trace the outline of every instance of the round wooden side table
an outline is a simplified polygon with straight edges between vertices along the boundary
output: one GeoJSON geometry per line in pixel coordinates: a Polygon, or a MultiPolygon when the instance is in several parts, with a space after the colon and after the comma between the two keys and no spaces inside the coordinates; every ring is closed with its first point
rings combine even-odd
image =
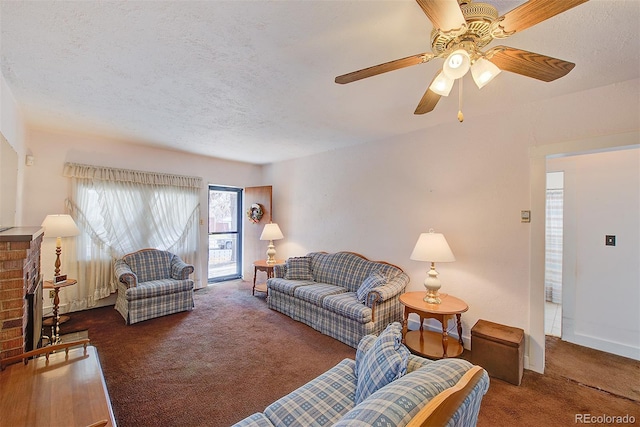
{"type": "Polygon", "coordinates": [[[404,306],[403,337],[405,345],[413,352],[421,356],[436,359],[459,356],[464,351],[462,336],[461,314],[468,310],[468,305],[462,300],[447,294],[440,294],[441,304],[431,304],[424,301],[426,292],[409,292],[401,295],[399,299],[404,306]],[[423,326],[424,320],[430,318],[438,320],[442,326],[442,333],[431,331],[425,331],[423,326]],[[449,341],[447,329],[448,321],[455,318],[457,322],[458,341],[449,341]],[[420,329],[413,331],[408,331],[408,318],[411,313],[417,314],[420,318],[420,329]]]}
{"type": "Polygon", "coordinates": [[[55,294],[53,304],[54,304],[53,311],[53,317],[50,325],[43,321],[43,326],[52,326],[52,335],[51,340],[52,344],[60,344],[60,325],[70,319],[68,316],[59,316],[59,290],[64,287],[75,285],[78,281],[74,279],[68,279],[60,283],[55,283],[52,281],[44,281],[43,289],[53,289],[55,294]]]}
{"type": "Polygon", "coordinates": [[[261,271],[266,272],[267,276],[267,280],[274,276],[274,265],[281,265],[285,263],[285,260],[278,260],[274,263],[268,264],[266,260],[259,260],[253,262],[254,268],[254,275],[253,282],[252,295],[255,295],[255,291],[263,292],[268,294],[268,289],[266,283],[256,284],[257,271],[261,271]]]}

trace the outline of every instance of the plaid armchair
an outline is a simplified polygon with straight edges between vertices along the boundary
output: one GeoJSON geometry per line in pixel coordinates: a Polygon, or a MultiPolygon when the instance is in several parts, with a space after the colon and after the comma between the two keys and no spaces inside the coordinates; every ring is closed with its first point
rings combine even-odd
{"type": "Polygon", "coordinates": [[[176,255],[169,252],[155,249],[144,249],[127,255],[116,261],[115,266],[115,273],[118,279],[118,294],[115,307],[125,319],[126,324],[132,324],[153,318],[188,310],[192,310],[194,306],[193,297],[194,282],[187,277],[194,271],[194,266],[185,263],[176,255]]]}

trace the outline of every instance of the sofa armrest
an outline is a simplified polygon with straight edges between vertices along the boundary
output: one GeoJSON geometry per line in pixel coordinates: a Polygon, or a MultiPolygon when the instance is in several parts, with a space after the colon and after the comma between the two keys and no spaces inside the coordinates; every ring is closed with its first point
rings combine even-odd
{"type": "Polygon", "coordinates": [[[114,271],[118,281],[124,284],[129,288],[137,286],[138,280],[137,276],[131,269],[128,264],[121,259],[118,259],[115,263],[114,267],[114,271]]]}
{"type": "Polygon", "coordinates": [[[188,276],[194,272],[194,266],[190,264],[185,263],[178,255],[174,255],[171,261],[170,272],[171,278],[179,280],[184,280],[188,279],[188,276]]]}
{"type": "Polygon", "coordinates": [[[373,308],[374,304],[388,300],[395,297],[396,298],[403,293],[410,279],[407,273],[401,272],[383,285],[374,288],[368,293],[366,301],[368,307],[373,308]]]}
{"type": "Polygon", "coordinates": [[[485,370],[479,366],[472,366],[460,379],[455,385],[446,389],[435,396],[415,415],[407,425],[407,427],[417,427],[437,425],[447,425],[452,420],[458,420],[459,425],[474,425],[477,420],[479,409],[482,399],[488,388],[488,376],[485,370]]]}
{"type": "Polygon", "coordinates": [[[269,419],[262,413],[256,413],[248,417],[233,425],[232,427],[273,427],[273,425],[269,419]]]}

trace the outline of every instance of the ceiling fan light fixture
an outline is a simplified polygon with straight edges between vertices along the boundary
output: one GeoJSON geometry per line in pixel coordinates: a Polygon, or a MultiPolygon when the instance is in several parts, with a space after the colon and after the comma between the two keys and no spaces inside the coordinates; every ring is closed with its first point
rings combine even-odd
{"type": "Polygon", "coordinates": [[[476,84],[480,89],[495,78],[501,71],[497,66],[490,61],[483,58],[478,58],[471,67],[471,71],[473,79],[476,84]]]}
{"type": "Polygon", "coordinates": [[[457,49],[450,54],[446,59],[444,63],[443,70],[446,75],[451,79],[457,79],[463,77],[468,71],[470,67],[470,57],[466,50],[462,49],[457,49]]]}
{"type": "Polygon", "coordinates": [[[433,81],[429,88],[433,92],[439,95],[444,96],[448,96],[453,86],[454,80],[446,76],[444,72],[440,72],[433,81]]]}

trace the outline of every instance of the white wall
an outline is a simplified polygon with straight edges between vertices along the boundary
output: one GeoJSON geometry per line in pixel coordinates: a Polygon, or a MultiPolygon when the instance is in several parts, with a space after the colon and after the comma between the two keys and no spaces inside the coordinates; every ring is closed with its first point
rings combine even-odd
{"type": "Polygon", "coordinates": [[[567,341],[632,358],[640,359],[640,176],[640,149],[636,148],[602,153],[581,155],[549,159],[547,165],[548,171],[564,171],[565,181],[565,234],[564,245],[562,337],[567,341]],[[605,235],[616,235],[616,246],[605,246],[605,235]]]}
{"type": "MultiPolygon", "coordinates": [[[[400,137],[286,162],[277,163],[263,168],[157,149],[145,148],[109,138],[30,129],[26,138],[26,148],[34,155],[36,163],[25,174],[23,225],[39,224],[47,213],[63,211],[69,185],[61,175],[64,161],[201,176],[209,183],[243,186],[252,185],[273,185],[273,200],[285,239],[278,242],[278,256],[287,257],[317,250],[352,250],[373,259],[389,261],[403,267],[411,277],[410,290],[421,290],[428,265],[408,259],[420,232],[433,228],[445,234],[457,258],[457,262],[438,265],[444,291],[464,299],[471,308],[463,315],[464,337],[468,347],[470,327],[480,318],[523,328],[527,334],[525,363],[531,369],[542,373],[544,366],[544,197],[545,147],[568,142],[579,147],[588,139],[631,131],[637,136],[640,128],[638,79],[529,105],[496,115],[482,116],[465,110],[466,121],[459,125],[453,110],[451,123],[400,137]],[[532,223],[520,224],[520,210],[532,209],[532,223]]],[[[199,275],[206,278],[206,266],[203,262],[199,275]]],[[[428,124],[429,115],[415,117],[428,124]]],[[[202,250],[206,252],[206,241],[203,237],[202,250]]],[[[201,202],[207,206],[204,191],[201,202]]]]}
{"type": "MultiPolygon", "coordinates": [[[[128,169],[202,177],[204,186],[201,191],[200,265],[196,266],[196,272],[194,276],[202,285],[206,285],[207,275],[207,246],[208,184],[221,184],[240,187],[259,184],[261,180],[261,167],[243,163],[227,161],[173,151],[146,147],[102,136],[83,135],[71,132],[46,130],[31,127],[27,128],[26,141],[27,148],[34,157],[34,165],[27,167],[25,175],[24,196],[24,212],[22,220],[25,225],[40,225],[47,214],[65,213],[65,199],[70,196],[70,180],[62,176],[64,162],[69,162],[128,169]]],[[[52,266],[55,260],[54,249],[55,243],[54,239],[44,239],[42,251],[42,263],[44,272],[48,271],[47,266],[52,266]]],[[[61,294],[61,299],[64,304],[66,297],[61,294]]],[[[69,257],[68,262],[74,261],[69,257]]],[[[68,289],[72,292],[73,286],[68,289]]]]}
{"type": "Polygon", "coordinates": [[[0,195],[0,203],[7,203],[8,200],[15,204],[15,220],[11,224],[7,223],[1,225],[25,225],[20,222],[22,211],[22,186],[24,175],[25,144],[24,141],[24,120],[11,91],[6,83],[4,77],[0,73],[0,131],[11,146],[18,156],[16,181],[17,181],[16,195],[8,195],[4,193],[9,190],[3,186],[0,195]]]}
{"type": "MultiPolygon", "coordinates": [[[[419,234],[431,228],[444,233],[456,257],[456,262],[437,265],[444,291],[466,300],[471,309],[463,315],[463,337],[468,346],[470,329],[480,318],[525,329],[527,336],[525,366],[539,372],[544,370],[544,204],[532,207],[533,165],[530,148],[571,140],[579,141],[593,136],[639,129],[638,79],[625,83],[536,103],[489,117],[474,116],[467,110],[464,124],[457,123],[453,110],[451,124],[396,138],[271,165],[265,169],[265,182],[274,186],[274,202],[285,237],[278,245],[278,252],[283,258],[318,250],[332,251],[345,250],[358,252],[372,259],[387,261],[401,266],[412,277],[408,290],[421,290],[428,265],[408,259],[419,234]],[[520,210],[532,209],[532,224],[520,224],[520,210]],[[541,226],[542,246],[531,240],[531,231],[541,226]],[[543,261],[531,266],[534,256],[530,251],[541,252],[543,261]]],[[[543,161],[541,194],[544,201],[544,165],[543,161]]],[[[415,118],[428,122],[428,115],[415,118]]]]}

